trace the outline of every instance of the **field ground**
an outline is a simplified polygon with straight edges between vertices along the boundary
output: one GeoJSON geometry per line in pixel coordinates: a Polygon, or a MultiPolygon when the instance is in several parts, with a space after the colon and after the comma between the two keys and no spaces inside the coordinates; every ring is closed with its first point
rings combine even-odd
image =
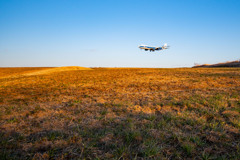
{"type": "Polygon", "coordinates": [[[214,68],[144,69],[112,69],[96,68],[92,70],[79,70],[52,72],[48,74],[27,74],[48,68],[0,68],[0,159],[104,159],[220,159],[240,159],[240,68],[214,68]]]}

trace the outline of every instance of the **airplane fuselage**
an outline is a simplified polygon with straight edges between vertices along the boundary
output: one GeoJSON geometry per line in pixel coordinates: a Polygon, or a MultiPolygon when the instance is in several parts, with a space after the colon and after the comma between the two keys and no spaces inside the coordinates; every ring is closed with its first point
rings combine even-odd
{"type": "Polygon", "coordinates": [[[146,51],[150,51],[161,50],[164,48],[160,47],[152,47],[144,45],[140,45],[139,47],[140,49],[144,49],[146,51]]]}

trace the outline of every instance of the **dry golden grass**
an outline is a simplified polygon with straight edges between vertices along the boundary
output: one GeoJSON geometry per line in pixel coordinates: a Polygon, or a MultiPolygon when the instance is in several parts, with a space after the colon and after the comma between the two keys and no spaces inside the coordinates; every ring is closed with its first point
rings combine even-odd
{"type": "Polygon", "coordinates": [[[35,71],[39,71],[53,68],[51,67],[25,67],[13,68],[9,67],[11,68],[1,68],[0,71],[0,78],[10,77],[13,76],[17,76],[28,73],[31,73],[35,71]]]}
{"type": "Polygon", "coordinates": [[[44,70],[36,71],[37,72],[32,72],[24,74],[25,75],[38,75],[45,74],[49,74],[57,72],[69,71],[84,70],[93,70],[90,68],[75,66],[68,66],[66,67],[58,67],[44,70]]]}
{"type": "Polygon", "coordinates": [[[2,68],[0,71],[0,79],[3,78],[13,78],[27,76],[35,75],[50,74],[58,72],[68,71],[81,70],[93,70],[90,68],[75,66],[67,66],[65,67],[35,67],[17,68],[2,68]]]}
{"type": "Polygon", "coordinates": [[[0,158],[5,159],[113,159],[222,159],[240,159],[240,68],[228,68],[214,69],[210,68],[196,69],[151,69],[129,68],[116,68],[112,69],[98,68],[87,70],[79,70],[79,68],[0,68],[0,158]]]}

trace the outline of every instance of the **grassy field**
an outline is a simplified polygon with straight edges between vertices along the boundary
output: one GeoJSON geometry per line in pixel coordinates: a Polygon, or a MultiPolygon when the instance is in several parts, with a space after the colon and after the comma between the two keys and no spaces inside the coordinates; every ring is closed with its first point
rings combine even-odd
{"type": "Polygon", "coordinates": [[[25,74],[49,68],[0,68],[0,159],[205,159],[240,159],[240,68],[167,69],[136,69],[118,68],[112,69],[96,68],[92,70],[79,70],[56,72],[48,74],[25,74]]]}

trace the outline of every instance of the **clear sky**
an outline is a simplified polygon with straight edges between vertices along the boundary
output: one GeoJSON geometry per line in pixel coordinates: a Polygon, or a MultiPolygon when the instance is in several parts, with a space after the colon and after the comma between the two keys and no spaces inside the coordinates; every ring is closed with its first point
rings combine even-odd
{"type": "Polygon", "coordinates": [[[197,63],[215,63],[240,59],[240,0],[0,0],[0,67],[59,66],[109,67],[190,67],[197,63]],[[157,52],[146,52],[138,48],[138,45],[143,44],[155,46],[160,46],[167,42],[171,47],[170,49],[157,52]]]}

